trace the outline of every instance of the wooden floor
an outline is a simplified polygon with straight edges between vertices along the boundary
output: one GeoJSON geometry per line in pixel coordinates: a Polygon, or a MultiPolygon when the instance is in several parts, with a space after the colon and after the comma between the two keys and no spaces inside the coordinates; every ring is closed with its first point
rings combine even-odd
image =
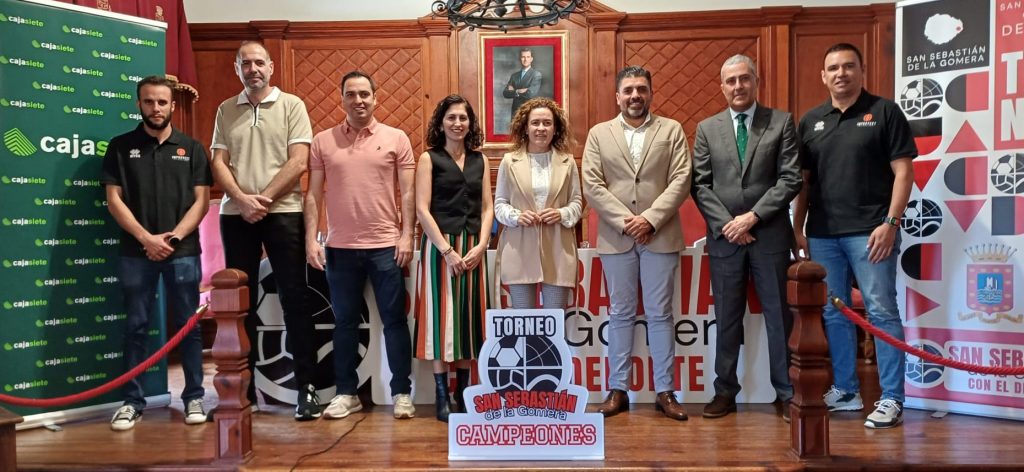
{"type": "MultiPolygon", "coordinates": [[[[789,452],[789,426],[780,419],[772,405],[741,405],[739,413],[711,421],[700,417],[701,405],[686,405],[691,420],[677,423],[655,412],[652,405],[633,405],[631,412],[606,420],[606,460],[590,462],[529,462],[517,463],[447,462],[446,424],[434,420],[432,405],[416,405],[420,417],[410,420],[393,420],[389,407],[376,407],[339,421],[294,422],[291,408],[269,406],[254,416],[254,458],[239,470],[427,470],[434,469],[491,470],[502,468],[557,470],[578,469],[647,470],[930,470],[1024,470],[1024,448],[1020,447],[1024,425],[1018,422],[957,415],[931,419],[930,412],[907,410],[903,426],[888,430],[868,430],[862,426],[864,413],[841,413],[831,417],[831,460],[826,462],[801,462],[789,452]]],[[[63,431],[29,430],[17,433],[19,470],[89,470],[205,469],[213,458],[214,425],[185,426],[182,421],[182,405],[178,399],[170,408],[146,410],[143,421],[129,432],[112,433],[105,418],[64,425],[63,431]]],[[[862,376],[869,378],[876,375],[872,366],[862,366],[862,376]]],[[[208,387],[208,403],[215,403],[212,389],[208,387]]],[[[868,390],[865,404],[876,400],[868,390]]],[[[172,385],[172,392],[180,392],[180,385],[172,385]]],[[[172,371],[171,378],[180,378],[180,373],[172,371]]]]}

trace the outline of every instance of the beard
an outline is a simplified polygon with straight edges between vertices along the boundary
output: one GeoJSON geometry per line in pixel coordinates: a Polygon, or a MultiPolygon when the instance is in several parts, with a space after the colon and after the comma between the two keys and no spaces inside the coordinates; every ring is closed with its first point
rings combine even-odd
{"type": "Polygon", "coordinates": [[[155,131],[161,131],[167,128],[171,123],[173,112],[169,111],[166,116],[162,123],[156,123],[151,120],[150,117],[143,114],[143,122],[146,127],[155,131]]]}

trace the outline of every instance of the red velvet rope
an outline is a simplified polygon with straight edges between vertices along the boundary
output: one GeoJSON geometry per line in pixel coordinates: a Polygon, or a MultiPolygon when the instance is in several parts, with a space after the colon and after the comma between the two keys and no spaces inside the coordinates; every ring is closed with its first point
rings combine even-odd
{"type": "Polygon", "coordinates": [[[178,345],[181,341],[196,325],[201,317],[208,310],[209,304],[204,304],[196,311],[181,329],[163,346],[143,362],[115,379],[104,384],[82,392],[61,397],[42,399],[30,399],[0,394],[0,402],[18,406],[44,408],[69,405],[90,399],[109,392],[123,385],[154,365],[171,350],[178,345]]]}
{"type": "Polygon", "coordinates": [[[924,360],[955,369],[984,374],[1016,376],[1024,374],[1024,367],[1001,367],[976,365],[946,358],[909,345],[874,326],[866,319],[848,307],[837,297],[829,297],[832,304],[845,316],[851,321],[869,333],[898,349],[904,352],[918,357],[924,360]]]}

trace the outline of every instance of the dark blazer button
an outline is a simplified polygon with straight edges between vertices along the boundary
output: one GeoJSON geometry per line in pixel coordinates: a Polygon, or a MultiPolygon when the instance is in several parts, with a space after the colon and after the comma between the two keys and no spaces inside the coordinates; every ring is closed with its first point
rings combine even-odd
{"type": "Polygon", "coordinates": [[[636,183],[640,183],[640,179],[638,178],[636,178],[635,181],[636,183]]]}
{"type": "Polygon", "coordinates": [[[636,204],[636,200],[634,200],[630,203],[635,204],[636,204]]]}

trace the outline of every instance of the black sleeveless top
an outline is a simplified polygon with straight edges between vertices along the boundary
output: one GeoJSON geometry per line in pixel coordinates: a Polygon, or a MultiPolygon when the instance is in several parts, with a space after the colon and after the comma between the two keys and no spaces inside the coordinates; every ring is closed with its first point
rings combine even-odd
{"type": "Polygon", "coordinates": [[[432,192],[430,206],[430,212],[443,234],[459,234],[464,230],[477,235],[480,231],[482,202],[482,183],[484,168],[483,155],[478,151],[467,152],[462,171],[444,149],[429,149],[428,153],[432,164],[432,192]]]}

